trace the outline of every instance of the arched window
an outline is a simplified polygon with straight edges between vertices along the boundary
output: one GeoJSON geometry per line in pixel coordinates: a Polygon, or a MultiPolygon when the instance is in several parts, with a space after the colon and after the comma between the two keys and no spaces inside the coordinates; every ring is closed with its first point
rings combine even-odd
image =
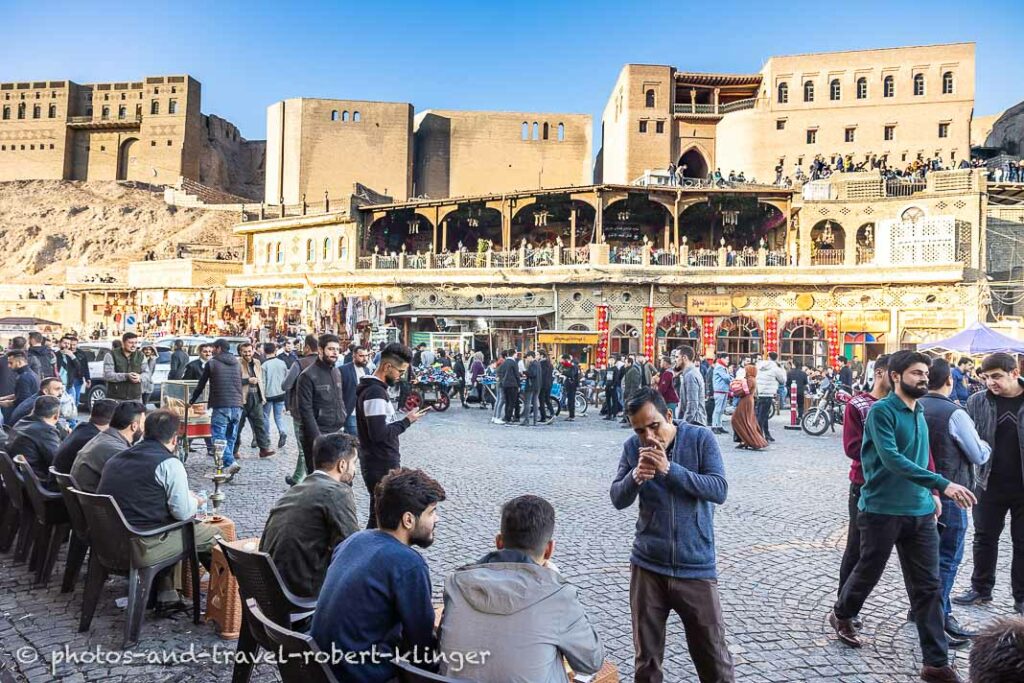
{"type": "Polygon", "coordinates": [[[524,121],[521,125],[521,140],[525,141],[529,139],[529,123],[524,121]]]}
{"type": "Polygon", "coordinates": [[[725,319],[719,327],[717,334],[716,352],[729,354],[731,362],[738,362],[742,357],[760,356],[762,349],[762,340],[763,336],[756,322],[745,316],[734,316],[725,319]]]}
{"type": "Polygon", "coordinates": [[[168,104],[168,114],[177,114],[177,100],[171,99],[168,104]]]}
{"type": "Polygon", "coordinates": [[[4,106],[3,109],[2,116],[2,120],[10,120],[11,110],[9,106],[4,106]]]}
{"type": "Polygon", "coordinates": [[[780,354],[783,359],[790,360],[797,366],[805,365],[809,367],[823,367],[827,362],[828,355],[824,329],[822,325],[809,316],[804,316],[790,321],[783,328],[780,341],[780,354]]]}
{"type": "Polygon", "coordinates": [[[353,122],[360,122],[361,120],[361,115],[359,111],[354,111],[353,114],[353,122]]]}
{"type": "Polygon", "coordinates": [[[284,263],[284,255],[282,243],[278,241],[275,246],[275,259],[276,263],[280,264],[284,263]]]}
{"type": "Polygon", "coordinates": [[[338,258],[343,261],[347,259],[347,253],[348,251],[346,241],[343,236],[338,236],[338,258]]]}
{"type": "Polygon", "coordinates": [[[617,326],[612,332],[610,336],[610,352],[621,356],[625,356],[631,354],[636,354],[640,352],[640,334],[635,326],[624,323],[617,326]]]}
{"type": "Polygon", "coordinates": [[[868,83],[866,77],[862,77],[857,80],[856,89],[856,95],[857,99],[866,99],[868,95],[868,83]]]}
{"type": "Polygon", "coordinates": [[[841,98],[841,85],[839,79],[833,79],[830,83],[830,101],[839,101],[841,98]]]}
{"type": "Polygon", "coordinates": [[[151,102],[151,115],[159,115],[160,109],[159,103],[156,99],[151,102]]]}
{"type": "Polygon", "coordinates": [[[894,97],[895,91],[894,77],[890,75],[884,77],[883,82],[883,97],[888,98],[894,97]]]}
{"type": "Polygon", "coordinates": [[[537,122],[533,122],[532,127],[532,140],[539,140],[539,125],[537,122]]]}
{"type": "Polygon", "coordinates": [[[330,120],[333,121],[338,121],[339,115],[339,114],[338,110],[332,110],[330,120]]]}
{"type": "Polygon", "coordinates": [[[788,83],[784,82],[778,83],[777,92],[777,99],[778,103],[783,104],[788,103],[788,83]]]}
{"type": "Polygon", "coordinates": [[[560,142],[564,141],[565,137],[565,128],[564,123],[559,123],[557,130],[557,140],[560,142]]]}
{"type": "Polygon", "coordinates": [[[103,106],[101,112],[101,120],[108,120],[110,116],[110,110],[109,106],[103,106]]]}
{"type": "Polygon", "coordinates": [[[953,94],[954,90],[954,80],[952,72],[946,72],[943,74],[942,87],[942,94],[953,94]]]}
{"type": "Polygon", "coordinates": [[[273,256],[273,243],[268,242],[266,246],[266,263],[271,265],[273,256]]]}
{"type": "Polygon", "coordinates": [[[546,121],[543,124],[543,133],[542,135],[544,140],[548,140],[549,138],[549,125],[546,121]]]}
{"type": "Polygon", "coordinates": [[[18,103],[17,118],[20,119],[24,119],[25,117],[26,106],[24,102],[18,103]]]}
{"type": "Polygon", "coordinates": [[[925,79],[924,74],[919,73],[914,76],[913,81],[913,92],[914,96],[923,96],[925,93],[925,79]]]}
{"type": "Polygon", "coordinates": [[[136,117],[141,117],[142,113],[142,105],[137,103],[136,108],[136,112],[135,110],[136,117]]]}
{"type": "Polygon", "coordinates": [[[57,114],[57,108],[55,104],[50,104],[48,110],[48,118],[56,118],[57,114]]]}
{"type": "Polygon", "coordinates": [[[348,122],[349,120],[349,112],[346,110],[342,112],[342,122],[348,122]]]}
{"type": "Polygon", "coordinates": [[[37,119],[41,118],[42,110],[41,106],[37,104],[33,106],[33,119],[37,119]]]}
{"type": "Polygon", "coordinates": [[[648,89],[645,94],[645,106],[648,108],[655,108],[655,91],[652,89],[648,89]]]}
{"type": "Polygon", "coordinates": [[[803,89],[804,99],[805,102],[814,102],[814,82],[809,80],[804,83],[803,89]]]}
{"type": "Polygon", "coordinates": [[[331,260],[332,250],[331,239],[328,237],[323,240],[323,255],[322,260],[326,262],[327,261],[331,260]]]}
{"type": "Polygon", "coordinates": [[[307,239],[306,244],[306,256],[307,262],[311,263],[316,261],[316,252],[314,242],[312,239],[307,239]]]}
{"type": "Polygon", "coordinates": [[[127,116],[127,110],[126,106],[122,105],[118,107],[118,119],[124,120],[127,116]]]}

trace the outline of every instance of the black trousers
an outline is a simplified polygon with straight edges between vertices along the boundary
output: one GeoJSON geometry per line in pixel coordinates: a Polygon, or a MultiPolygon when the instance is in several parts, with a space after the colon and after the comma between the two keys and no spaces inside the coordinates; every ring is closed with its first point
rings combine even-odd
{"type": "Polygon", "coordinates": [[[360,468],[363,474],[364,483],[369,494],[369,512],[367,524],[367,529],[376,529],[378,524],[375,507],[376,498],[375,493],[375,489],[377,485],[384,477],[388,471],[380,471],[374,468],[367,469],[364,459],[360,456],[360,468]]]}
{"type": "Polygon", "coordinates": [[[939,570],[939,538],[934,515],[914,516],[885,515],[861,511],[857,517],[861,536],[860,557],[844,586],[834,607],[835,615],[841,619],[849,619],[857,615],[881,577],[894,546],[897,551],[919,638],[924,665],[940,667],[948,665],[948,644],[944,629],[944,618],[939,570]]]}
{"type": "Polygon", "coordinates": [[[539,405],[540,419],[544,421],[553,416],[553,411],[550,410],[551,392],[551,386],[541,387],[539,394],[539,405]]]}
{"type": "Polygon", "coordinates": [[[575,418],[575,401],[577,390],[577,386],[570,384],[565,384],[563,387],[563,392],[565,397],[567,410],[568,410],[568,418],[575,418]]]}
{"type": "Polygon", "coordinates": [[[798,419],[802,419],[805,411],[805,393],[798,391],[796,397],[797,405],[796,407],[797,411],[798,419]]]}
{"type": "Polygon", "coordinates": [[[765,397],[761,396],[756,398],[755,411],[757,422],[766,440],[771,437],[769,429],[769,417],[773,402],[773,396],[765,397]]]}
{"type": "Polygon", "coordinates": [[[973,509],[974,528],[975,532],[973,546],[974,567],[971,581],[973,590],[984,595],[991,595],[995,583],[999,541],[1008,512],[1010,516],[1010,532],[1012,541],[1011,586],[1014,602],[1024,601],[1024,496],[1011,498],[1003,498],[982,493],[973,509]]]}
{"type": "Polygon", "coordinates": [[[857,522],[859,511],[858,507],[860,496],[861,485],[850,482],[848,501],[848,511],[849,515],[847,540],[840,568],[838,593],[841,594],[844,586],[857,563],[860,557],[860,544],[861,540],[859,527],[857,522]]]}
{"type": "Polygon", "coordinates": [[[519,412],[518,407],[519,389],[516,387],[502,387],[505,402],[504,407],[504,420],[506,423],[511,422],[518,417],[519,412]]]}

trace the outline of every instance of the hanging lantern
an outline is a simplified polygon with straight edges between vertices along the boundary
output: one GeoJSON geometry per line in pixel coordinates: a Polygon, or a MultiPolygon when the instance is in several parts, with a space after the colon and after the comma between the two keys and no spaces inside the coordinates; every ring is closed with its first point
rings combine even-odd
{"type": "Polygon", "coordinates": [[[596,329],[599,335],[598,340],[595,359],[597,367],[605,367],[608,361],[609,349],[608,305],[599,305],[595,307],[596,325],[596,329]]]}

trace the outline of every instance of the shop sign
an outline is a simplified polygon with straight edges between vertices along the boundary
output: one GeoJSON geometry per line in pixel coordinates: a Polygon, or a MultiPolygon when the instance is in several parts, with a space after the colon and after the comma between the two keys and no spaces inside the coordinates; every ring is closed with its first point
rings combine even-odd
{"type": "Polygon", "coordinates": [[[693,316],[703,316],[730,315],[732,312],[732,297],[729,295],[719,295],[691,295],[687,296],[687,314],[693,316]]]}
{"type": "Polygon", "coordinates": [[[855,310],[853,311],[842,311],[840,319],[840,331],[845,332],[859,332],[876,334],[890,332],[890,312],[885,310],[855,310]]]}
{"type": "Polygon", "coordinates": [[[579,344],[586,345],[597,344],[599,337],[599,332],[581,331],[538,331],[538,343],[543,344],[579,344]]]}
{"type": "Polygon", "coordinates": [[[951,329],[959,329],[963,327],[963,313],[959,311],[935,311],[922,310],[918,311],[901,311],[900,318],[903,328],[928,328],[951,329]]]}

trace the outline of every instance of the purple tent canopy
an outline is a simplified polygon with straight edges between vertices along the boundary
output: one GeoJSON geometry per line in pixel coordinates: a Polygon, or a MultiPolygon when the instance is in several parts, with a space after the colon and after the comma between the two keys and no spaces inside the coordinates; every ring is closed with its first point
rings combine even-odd
{"type": "Polygon", "coordinates": [[[952,351],[967,355],[976,355],[999,352],[1024,354],[1024,342],[995,331],[980,322],[976,322],[964,330],[946,339],[918,344],[916,348],[920,351],[952,351]]]}

